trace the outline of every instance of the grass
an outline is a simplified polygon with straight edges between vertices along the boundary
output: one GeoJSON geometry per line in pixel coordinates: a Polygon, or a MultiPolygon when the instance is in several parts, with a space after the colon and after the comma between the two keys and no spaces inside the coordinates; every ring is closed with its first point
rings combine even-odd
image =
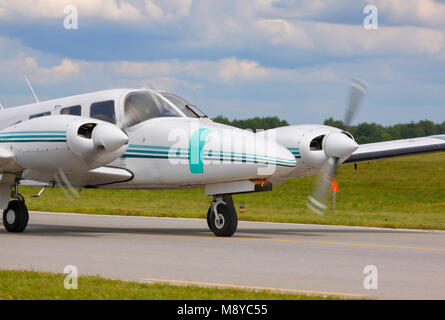
{"type": "Polygon", "coordinates": [[[79,276],[78,281],[78,290],[68,290],[64,288],[64,282],[65,274],[60,274],[30,271],[20,271],[0,270],[0,300],[143,300],[258,300],[322,300],[343,299],[340,297],[275,293],[268,291],[260,291],[192,286],[182,286],[163,284],[150,284],[106,279],[95,276],[79,276]]]}
{"type": "MultiPolygon", "coordinates": [[[[350,165],[340,167],[337,179],[341,190],[337,195],[336,212],[320,216],[313,213],[306,208],[306,201],[314,186],[317,177],[291,179],[280,186],[276,186],[272,192],[238,195],[234,196],[235,205],[246,207],[246,212],[239,215],[240,220],[347,225],[404,228],[445,229],[445,152],[427,155],[393,159],[376,162],[359,164],[357,171],[350,165]]],[[[41,197],[27,200],[29,210],[107,214],[202,218],[206,215],[210,200],[201,189],[160,191],[138,190],[83,190],[79,198],[69,201],[60,189],[48,189],[41,197]]],[[[38,188],[22,187],[21,192],[25,194],[33,194],[38,192],[38,188]]]]}

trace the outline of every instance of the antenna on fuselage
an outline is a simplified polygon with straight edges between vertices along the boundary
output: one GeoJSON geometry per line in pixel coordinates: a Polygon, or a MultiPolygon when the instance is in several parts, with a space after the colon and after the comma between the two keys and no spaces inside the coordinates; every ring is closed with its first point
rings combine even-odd
{"type": "Polygon", "coordinates": [[[33,95],[36,100],[37,103],[41,103],[40,102],[34,91],[32,86],[27,76],[26,77],[26,73],[24,76],[26,81],[27,81],[29,87],[33,95]]]}

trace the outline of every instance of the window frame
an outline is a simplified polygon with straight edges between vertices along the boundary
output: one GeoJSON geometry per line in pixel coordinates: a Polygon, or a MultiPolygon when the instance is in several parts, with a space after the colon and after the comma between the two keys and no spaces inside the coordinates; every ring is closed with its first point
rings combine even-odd
{"type": "Polygon", "coordinates": [[[67,107],[65,107],[61,108],[59,114],[64,115],[65,115],[82,116],[82,107],[79,103],[79,105],[75,105],[67,107]],[[64,110],[75,108],[79,107],[77,108],[79,108],[79,114],[63,113],[61,112],[64,110]]]}
{"type": "MultiPolygon", "coordinates": [[[[116,102],[115,99],[109,99],[107,100],[106,100],[94,102],[91,103],[89,109],[89,117],[95,119],[108,122],[114,124],[118,123],[117,122],[116,102]],[[113,116],[114,118],[109,120],[113,120],[111,122],[102,118],[98,118],[94,116],[93,117],[92,111],[93,113],[93,108],[97,105],[101,104],[105,104],[106,103],[112,103],[113,116]]],[[[102,114],[103,115],[107,117],[108,117],[108,115],[102,114]]]]}
{"type": "MultiPolygon", "coordinates": [[[[133,91],[128,93],[123,96],[122,101],[122,118],[125,122],[126,112],[126,108],[127,100],[130,96],[138,94],[146,95],[150,96],[151,95],[157,96],[155,97],[159,99],[169,108],[173,110],[170,110],[177,114],[177,117],[180,118],[185,117],[185,116],[182,111],[173,104],[167,99],[157,92],[156,91],[148,90],[141,90],[139,91],[133,91]]],[[[162,116],[160,117],[153,117],[149,119],[143,120],[132,124],[128,127],[132,127],[137,125],[143,122],[148,121],[152,119],[162,118],[166,116],[162,116]]]]}

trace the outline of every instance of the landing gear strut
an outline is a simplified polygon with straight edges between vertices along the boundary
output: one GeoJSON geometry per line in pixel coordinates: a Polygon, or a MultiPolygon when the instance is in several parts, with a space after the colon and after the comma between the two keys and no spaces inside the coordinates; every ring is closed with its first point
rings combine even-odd
{"type": "Polygon", "coordinates": [[[218,195],[213,197],[213,199],[207,213],[207,223],[210,229],[216,236],[225,237],[229,237],[233,235],[236,231],[238,223],[237,215],[236,211],[231,195],[218,195]]]}
{"type": "Polygon", "coordinates": [[[17,183],[14,187],[11,197],[15,199],[8,202],[8,206],[3,212],[3,222],[6,229],[9,232],[19,233],[24,231],[28,223],[29,217],[28,211],[23,196],[17,192],[17,183]]]}

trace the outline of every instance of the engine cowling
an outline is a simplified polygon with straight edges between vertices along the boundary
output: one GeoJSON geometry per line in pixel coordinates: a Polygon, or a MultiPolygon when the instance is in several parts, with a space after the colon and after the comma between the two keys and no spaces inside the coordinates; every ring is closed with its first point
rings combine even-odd
{"type": "Polygon", "coordinates": [[[67,131],[67,145],[70,150],[81,159],[90,167],[98,167],[108,163],[123,155],[125,153],[128,140],[128,136],[118,127],[110,123],[101,121],[90,121],[91,119],[87,121],[83,120],[78,120],[68,124],[67,131]]]}
{"type": "Polygon", "coordinates": [[[291,176],[301,176],[315,174],[324,166],[330,157],[334,157],[339,158],[340,163],[352,154],[358,147],[354,140],[353,136],[349,133],[340,129],[323,125],[297,125],[293,126],[289,126],[273,129],[275,131],[277,142],[281,144],[293,152],[297,159],[297,166],[291,176]]]}
{"type": "Polygon", "coordinates": [[[15,156],[17,165],[24,169],[33,169],[42,172],[53,172],[61,169],[66,172],[84,172],[107,164],[123,155],[128,147],[128,137],[118,126],[99,120],[90,118],[66,115],[37,118],[25,121],[0,131],[0,140],[4,147],[10,148],[15,156]]]}

